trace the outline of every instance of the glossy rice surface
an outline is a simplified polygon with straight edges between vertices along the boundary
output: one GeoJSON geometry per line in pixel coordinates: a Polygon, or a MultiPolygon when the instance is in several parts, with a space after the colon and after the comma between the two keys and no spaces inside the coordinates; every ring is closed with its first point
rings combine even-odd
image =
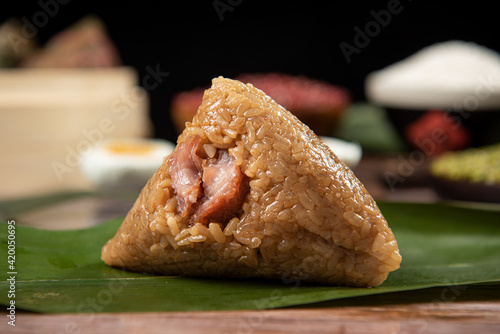
{"type": "Polygon", "coordinates": [[[376,286],[382,283],[390,272],[399,268],[401,258],[395,237],[373,199],[351,170],[305,125],[293,115],[252,85],[220,77],[213,80],[212,87],[205,92],[203,100],[195,116],[178,138],[178,146],[193,136],[201,136],[204,154],[209,156],[220,150],[227,150],[246,177],[249,187],[241,208],[232,218],[221,221],[212,220],[204,223],[196,223],[180,215],[177,208],[177,196],[169,173],[168,162],[171,156],[166,157],[163,164],[147,183],[116,234],[102,249],[102,259],[109,265],[135,271],[169,275],[179,275],[205,277],[259,277],[285,280],[296,279],[334,285],[363,286],[376,286]]]}

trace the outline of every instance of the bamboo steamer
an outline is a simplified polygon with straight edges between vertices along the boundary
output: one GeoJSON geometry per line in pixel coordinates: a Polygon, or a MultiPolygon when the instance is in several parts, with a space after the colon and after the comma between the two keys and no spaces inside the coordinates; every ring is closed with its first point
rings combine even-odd
{"type": "Polygon", "coordinates": [[[59,191],[90,190],[91,186],[79,170],[79,160],[82,155],[88,154],[105,139],[125,137],[138,138],[150,136],[152,128],[149,117],[149,97],[147,92],[137,84],[138,76],[134,69],[127,67],[100,69],[95,68],[75,69],[5,69],[0,71],[0,151],[2,155],[2,161],[0,169],[0,198],[8,198],[35,195],[59,191]]]}

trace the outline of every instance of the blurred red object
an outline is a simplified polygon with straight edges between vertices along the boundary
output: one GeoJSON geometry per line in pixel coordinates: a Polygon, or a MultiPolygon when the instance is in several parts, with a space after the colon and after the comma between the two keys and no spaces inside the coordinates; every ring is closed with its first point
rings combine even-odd
{"type": "MultiPolygon", "coordinates": [[[[345,109],[350,105],[351,99],[349,92],[345,88],[322,81],[313,79],[303,76],[296,76],[280,73],[273,73],[243,74],[234,78],[245,83],[250,83],[264,92],[310,127],[316,134],[329,136],[334,132],[345,109]]],[[[181,92],[174,96],[171,107],[171,114],[178,132],[183,130],[186,122],[191,120],[202,100],[204,89],[199,88],[186,92],[181,92]]]]}
{"type": "Polygon", "coordinates": [[[471,143],[471,134],[469,130],[462,125],[460,121],[454,118],[444,110],[430,110],[408,126],[405,133],[408,141],[428,156],[436,156],[444,152],[449,151],[462,149],[468,147],[471,143]]]}

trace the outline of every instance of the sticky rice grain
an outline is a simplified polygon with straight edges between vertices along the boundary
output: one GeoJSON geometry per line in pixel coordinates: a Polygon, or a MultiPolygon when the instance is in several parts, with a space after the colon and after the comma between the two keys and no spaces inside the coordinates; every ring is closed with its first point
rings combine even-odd
{"type": "Polygon", "coordinates": [[[249,189],[239,214],[226,222],[211,221],[204,225],[195,224],[180,216],[176,209],[176,193],[172,187],[166,157],[164,163],[148,182],[117,233],[103,248],[102,258],[107,264],[136,271],[173,275],[213,277],[261,277],[277,279],[298,279],[334,285],[373,286],[382,284],[389,272],[398,269],[401,259],[394,236],[373,199],[352,172],[308,127],[262,92],[251,85],[219,77],[213,80],[212,88],[206,91],[197,113],[178,139],[178,145],[196,135],[201,137],[207,156],[214,156],[217,149],[227,149],[237,165],[248,178],[249,189]]]}

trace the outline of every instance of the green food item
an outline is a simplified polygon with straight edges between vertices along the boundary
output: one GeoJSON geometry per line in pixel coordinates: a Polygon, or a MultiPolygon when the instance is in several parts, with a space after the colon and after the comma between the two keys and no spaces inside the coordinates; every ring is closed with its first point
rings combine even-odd
{"type": "Polygon", "coordinates": [[[431,174],[434,176],[449,179],[455,181],[465,181],[477,183],[482,183],[490,185],[496,185],[500,184],[500,144],[486,146],[479,148],[475,148],[454,152],[449,152],[445,153],[434,160],[431,165],[431,174]]]}
{"type": "MultiPolygon", "coordinates": [[[[482,209],[435,204],[386,203],[378,203],[382,212],[389,222],[398,240],[403,259],[400,269],[396,271],[381,285],[375,288],[355,288],[314,285],[284,277],[282,281],[275,281],[251,279],[199,279],[180,277],[147,275],[119,270],[108,266],[100,260],[101,247],[116,231],[122,220],[118,219],[85,230],[55,231],[43,230],[16,225],[15,294],[15,308],[39,312],[60,313],[135,312],[246,309],[263,309],[293,306],[357,296],[365,296],[433,287],[444,287],[440,292],[450,298],[450,291],[464,291],[450,286],[475,283],[490,282],[489,294],[498,294],[500,278],[500,210],[482,209]]],[[[8,294],[11,285],[7,278],[8,229],[7,224],[0,224],[0,259],[0,271],[4,273],[0,286],[0,303],[7,306],[10,301],[8,294]]],[[[398,300],[390,299],[395,302],[407,302],[406,294],[401,294],[398,300]]]]}
{"type": "Polygon", "coordinates": [[[408,149],[406,145],[399,136],[394,127],[391,123],[388,117],[385,109],[377,106],[362,102],[358,102],[353,104],[348,108],[343,116],[342,121],[335,133],[331,134],[335,137],[345,140],[359,143],[365,152],[397,152],[404,151],[408,149]]]}

